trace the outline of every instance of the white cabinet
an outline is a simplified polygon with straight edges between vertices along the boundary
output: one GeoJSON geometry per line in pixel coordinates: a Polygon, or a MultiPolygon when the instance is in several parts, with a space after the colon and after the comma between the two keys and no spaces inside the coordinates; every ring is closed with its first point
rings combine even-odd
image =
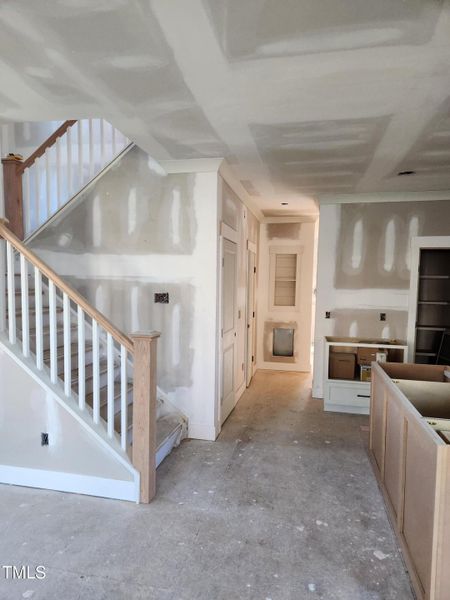
{"type": "Polygon", "coordinates": [[[374,351],[382,351],[386,353],[388,361],[397,362],[405,362],[407,354],[407,346],[401,342],[383,339],[371,340],[355,338],[348,338],[326,337],[325,363],[324,406],[324,411],[360,414],[370,414],[370,402],[371,386],[370,381],[361,381],[361,367],[357,360],[358,349],[366,349],[374,351]],[[347,373],[344,379],[330,377],[330,355],[338,356],[347,354],[355,356],[354,362],[355,366],[352,377],[347,373]]]}

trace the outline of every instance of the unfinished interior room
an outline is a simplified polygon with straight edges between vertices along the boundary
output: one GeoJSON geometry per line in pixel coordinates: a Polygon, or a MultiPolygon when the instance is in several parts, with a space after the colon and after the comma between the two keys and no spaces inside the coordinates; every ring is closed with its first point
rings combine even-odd
{"type": "Polygon", "coordinates": [[[0,8],[0,600],[450,600],[450,0],[2,0],[0,8]]]}

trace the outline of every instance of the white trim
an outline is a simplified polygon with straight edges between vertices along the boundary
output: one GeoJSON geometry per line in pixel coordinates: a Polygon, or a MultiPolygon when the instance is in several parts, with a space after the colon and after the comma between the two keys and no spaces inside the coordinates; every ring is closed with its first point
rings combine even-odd
{"type": "Polygon", "coordinates": [[[292,244],[291,245],[269,246],[269,312],[298,312],[300,308],[301,262],[302,264],[303,246],[292,244]],[[295,303],[293,306],[279,306],[274,304],[275,298],[275,280],[276,258],[278,254],[297,254],[296,268],[295,303]]]}
{"type": "Polygon", "coordinates": [[[220,431],[220,427],[216,424],[213,426],[207,423],[198,423],[189,421],[188,426],[188,438],[195,439],[205,440],[210,441],[215,441],[220,431]]]}
{"type": "Polygon", "coordinates": [[[133,480],[128,481],[90,476],[70,473],[28,468],[6,465],[0,465],[0,479],[1,483],[73,493],[135,502],[139,502],[139,488],[133,480]]]}
{"type": "Polygon", "coordinates": [[[343,194],[318,194],[320,206],[325,205],[361,203],[375,203],[398,202],[433,201],[450,200],[450,191],[445,191],[401,192],[365,193],[343,194]]]}
{"type": "Polygon", "coordinates": [[[450,248],[450,236],[416,236],[411,239],[411,263],[410,286],[408,302],[408,321],[407,330],[408,362],[414,362],[415,354],[415,340],[417,312],[418,291],[419,281],[420,251],[424,249],[442,248],[446,249],[450,248]]]}
{"type": "Polygon", "coordinates": [[[224,238],[236,244],[238,244],[238,232],[222,221],[220,225],[220,235],[224,238]]]}
{"type": "Polygon", "coordinates": [[[270,371],[280,371],[293,372],[310,373],[311,371],[310,365],[301,364],[293,363],[284,363],[268,362],[262,361],[257,363],[257,370],[270,371]]]}
{"type": "Polygon", "coordinates": [[[167,174],[184,173],[211,172],[218,172],[224,158],[202,158],[200,159],[168,160],[159,160],[158,163],[167,174]]]}
{"type": "Polygon", "coordinates": [[[247,240],[247,250],[254,253],[256,256],[257,254],[257,244],[249,240],[247,240]]]}

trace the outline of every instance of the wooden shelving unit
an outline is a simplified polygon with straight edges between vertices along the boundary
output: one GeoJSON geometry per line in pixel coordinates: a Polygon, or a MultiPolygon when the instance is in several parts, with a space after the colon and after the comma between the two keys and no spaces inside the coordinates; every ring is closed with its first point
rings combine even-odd
{"type": "Polygon", "coordinates": [[[438,355],[444,331],[450,330],[450,250],[445,248],[438,248],[434,249],[424,249],[420,250],[419,278],[415,340],[415,349],[414,362],[424,364],[436,364],[440,359],[438,355]]]}

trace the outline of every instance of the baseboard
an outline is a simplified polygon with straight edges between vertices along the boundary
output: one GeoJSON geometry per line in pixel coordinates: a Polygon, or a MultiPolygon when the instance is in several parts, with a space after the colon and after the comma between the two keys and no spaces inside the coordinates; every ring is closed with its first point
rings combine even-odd
{"type": "Polygon", "coordinates": [[[193,439],[197,439],[209,441],[215,441],[220,430],[215,427],[205,423],[196,423],[189,420],[188,429],[188,437],[193,439]]]}
{"type": "Polygon", "coordinates": [[[324,398],[324,394],[323,389],[321,386],[317,385],[312,387],[312,397],[315,398],[322,399],[324,398]]]}
{"type": "Polygon", "coordinates": [[[349,405],[325,404],[324,407],[324,412],[329,412],[351,414],[366,415],[370,415],[370,408],[361,407],[357,407],[349,405]]]}
{"type": "Polygon", "coordinates": [[[7,465],[0,465],[0,483],[66,492],[135,502],[139,502],[139,480],[133,481],[116,480],[105,478],[37,469],[19,467],[7,465]]]}
{"type": "Polygon", "coordinates": [[[291,363],[281,363],[263,362],[258,364],[258,370],[284,371],[289,372],[293,372],[310,373],[312,369],[308,366],[291,363]]]}

